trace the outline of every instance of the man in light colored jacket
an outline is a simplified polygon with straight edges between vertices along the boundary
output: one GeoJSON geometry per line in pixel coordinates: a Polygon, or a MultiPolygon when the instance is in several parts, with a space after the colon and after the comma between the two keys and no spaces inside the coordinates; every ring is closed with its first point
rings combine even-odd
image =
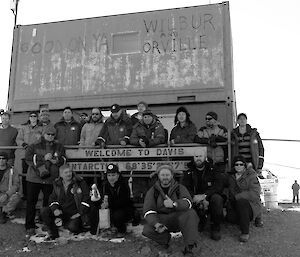
{"type": "Polygon", "coordinates": [[[104,123],[103,122],[103,116],[101,112],[100,108],[96,107],[92,109],[91,117],[89,122],[84,124],[81,131],[80,144],[80,146],[94,146],[97,139],[102,129],[104,123]]]}

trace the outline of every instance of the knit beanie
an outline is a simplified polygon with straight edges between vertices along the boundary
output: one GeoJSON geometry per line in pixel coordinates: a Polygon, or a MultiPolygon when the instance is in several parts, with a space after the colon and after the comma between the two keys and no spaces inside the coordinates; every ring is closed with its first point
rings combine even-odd
{"type": "Polygon", "coordinates": [[[218,119],[218,115],[214,112],[209,112],[205,115],[207,116],[211,116],[213,119],[217,120],[218,119]]]}

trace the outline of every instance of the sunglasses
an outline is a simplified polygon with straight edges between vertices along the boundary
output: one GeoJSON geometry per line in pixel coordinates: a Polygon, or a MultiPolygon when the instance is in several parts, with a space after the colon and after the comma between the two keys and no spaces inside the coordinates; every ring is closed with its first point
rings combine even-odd
{"type": "Polygon", "coordinates": [[[51,136],[55,136],[55,134],[53,133],[47,133],[47,135],[51,136]]]}
{"type": "Polygon", "coordinates": [[[30,117],[38,117],[35,115],[30,115],[30,117]]]}
{"type": "Polygon", "coordinates": [[[0,157],[0,160],[6,160],[6,158],[0,157]]]}
{"type": "Polygon", "coordinates": [[[244,163],[236,163],[235,166],[244,166],[244,163]]]}
{"type": "Polygon", "coordinates": [[[206,117],[206,121],[207,120],[209,121],[213,119],[210,117],[206,117]]]}

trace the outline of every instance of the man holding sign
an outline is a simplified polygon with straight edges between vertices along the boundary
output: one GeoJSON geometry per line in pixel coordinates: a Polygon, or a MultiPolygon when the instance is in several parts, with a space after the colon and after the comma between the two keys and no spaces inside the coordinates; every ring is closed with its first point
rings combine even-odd
{"type": "Polygon", "coordinates": [[[143,235],[155,241],[164,249],[168,248],[170,239],[171,237],[170,232],[176,232],[180,231],[183,235],[185,246],[183,254],[193,256],[193,249],[198,245],[196,245],[198,234],[197,227],[199,219],[196,213],[192,208],[192,200],[188,191],[184,186],[177,183],[173,178],[173,168],[169,165],[162,165],[157,170],[158,180],[149,190],[146,195],[143,208],[144,216],[146,223],[143,230],[143,235]]]}

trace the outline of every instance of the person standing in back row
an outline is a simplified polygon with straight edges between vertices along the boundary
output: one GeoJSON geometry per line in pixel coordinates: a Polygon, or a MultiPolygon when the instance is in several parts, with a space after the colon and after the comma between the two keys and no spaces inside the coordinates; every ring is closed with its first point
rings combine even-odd
{"type": "Polygon", "coordinates": [[[73,113],[71,107],[65,107],[63,111],[63,116],[61,120],[54,125],[54,126],[56,130],[56,138],[58,142],[64,145],[78,145],[79,141],[80,141],[81,127],[80,123],[75,120],[73,116],[73,113]]]}
{"type": "MultiPolygon", "coordinates": [[[[0,125],[0,146],[16,146],[16,139],[18,132],[18,130],[10,125],[10,119],[11,117],[10,113],[6,112],[2,112],[4,113],[1,113],[1,119],[2,123],[0,125]]],[[[15,156],[14,154],[15,150],[13,149],[3,149],[2,152],[6,152],[8,155],[8,164],[12,166],[14,165],[14,160],[15,156]]]]}
{"type": "Polygon", "coordinates": [[[231,132],[232,144],[232,156],[241,155],[246,159],[247,165],[250,165],[257,173],[258,177],[262,179],[264,178],[261,173],[264,162],[264,149],[262,141],[258,132],[256,128],[252,128],[247,122],[247,115],[244,113],[240,113],[237,117],[237,123],[240,125],[231,132]]]}
{"type": "Polygon", "coordinates": [[[298,185],[297,181],[296,179],[293,185],[292,184],[293,196],[293,202],[294,204],[296,199],[298,205],[299,201],[299,183],[298,185]]]}

